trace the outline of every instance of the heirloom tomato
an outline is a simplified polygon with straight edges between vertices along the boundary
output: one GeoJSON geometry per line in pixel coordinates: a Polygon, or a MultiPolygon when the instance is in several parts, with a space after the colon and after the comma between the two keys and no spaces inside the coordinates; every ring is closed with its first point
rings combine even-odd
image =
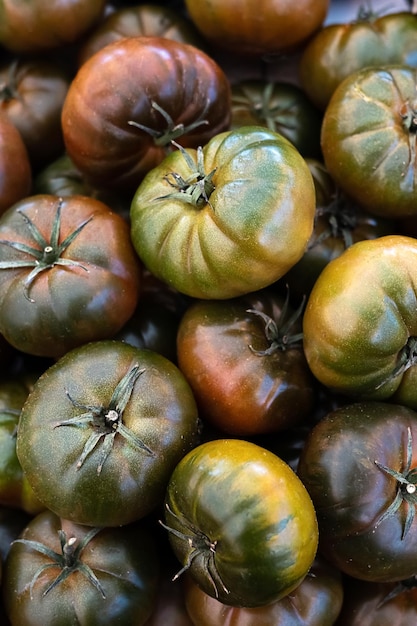
{"type": "Polygon", "coordinates": [[[205,38],[211,43],[213,47],[244,55],[261,57],[299,47],[322,25],[327,14],[330,0],[300,0],[296,3],[284,2],[280,0],[230,0],[226,2],[222,0],[185,0],[185,5],[191,19],[205,38]]]}
{"type": "Polygon", "coordinates": [[[60,516],[78,523],[101,526],[118,526],[142,518],[163,502],[167,483],[171,473],[178,462],[197,442],[199,424],[195,401],[188,383],[176,366],[163,356],[149,350],[137,348],[121,341],[108,340],[89,343],[68,352],[59,359],[38,378],[22,409],[17,432],[17,455],[34,492],[42,503],[60,516]]]}
{"type": "Polygon", "coordinates": [[[384,15],[361,5],[356,19],[351,22],[346,22],[327,24],[315,33],[303,49],[299,64],[299,77],[302,88],[313,103],[321,110],[325,110],[336,87],[349,75],[366,67],[396,64],[417,65],[417,15],[410,11],[394,12],[384,15]]]}
{"type": "Polygon", "coordinates": [[[412,408],[417,408],[417,317],[417,242],[414,238],[398,235],[388,235],[379,238],[357,242],[327,264],[316,281],[309,296],[303,318],[303,347],[311,371],[322,384],[339,392],[352,396],[382,400],[388,398],[412,408]]]}
{"type": "Polygon", "coordinates": [[[138,523],[120,528],[101,528],[78,525],[60,518],[50,511],[45,511],[32,519],[23,530],[19,538],[12,543],[4,568],[3,599],[6,611],[12,626],[108,626],[112,625],[129,626],[144,626],[155,605],[159,570],[158,554],[152,533],[143,525],[138,523]]]}
{"type": "Polygon", "coordinates": [[[195,147],[229,127],[231,111],[229,82],[223,70],[212,58],[195,46],[161,37],[125,37],[110,43],[90,57],[79,69],[70,86],[62,110],[62,127],[67,153],[92,185],[135,190],[144,175],[163,159],[173,140],[185,146],[195,147]]]}
{"type": "Polygon", "coordinates": [[[25,197],[0,216],[0,331],[11,345],[22,351],[39,356],[57,357],[74,347],[85,342],[112,337],[133,314],[139,297],[140,265],[130,240],[129,228],[125,220],[100,201],[84,196],[62,197],[46,194],[25,197]]]}
{"type": "Polygon", "coordinates": [[[152,169],[139,186],[132,200],[131,213],[131,236],[135,249],[147,268],[157,277],[181,292],[192,297],[208,299],[227,299],[264,288],[277,280],[301,258],[313,229],[315,206],[315,192],[312,176],[305,160],[291,143],[281,135],[262,126],[245,126],[219,134],[199,149],[178,149],[167,156],[160,165],[152,169]]]}
{"type": "Polygon", "coordinates": [[[409,578],[417,572],[417,519],[415,515],[417,500],[417,413],[405,406],[375,401],[366,401],[345,405],[329,413],[315,425],[308,436],[299,461],[298,474],[311,497],[317,514],[320,538],[319,552],[344,573],[358,579],[374,582],[393,582],[409,578]]]}
{"type": "Polygon", "coordinates": [[[193,302],[184,314],[180,322],[177,335],[177,354],[179,367],[189,382],[199,406],[200,415],[225,433],[242,436],[278,431],[297,424],[309,415],[314,405],[315,395],[315,381],[308,367],[302,347],[301,322],[301,310],[292,311],[287,298],[267,290],[227,300],[203,300],[193,302]]]}
{"type": "Polygon", "coordinates": [[[30,194],[32,183],[32,168],[26,146],[20,133],[16,127],[4,113],[0,113],[0,215],[3,213],[12,205],[30,194]]]}
{"type": "Polygon", "coordinates": [[[321,144],[325,165],[337,184],[364,209],[381,217],[399,218],[417,214],[417,189],[415,182],[416,156],[415,152],[417,100],[416,95],[416,69],[405,65],[368,67],[353,73],[343,80],[334,92],[324,113],[321,132],[321,144]]]}
{"type": "Polygon", "coordinates": [[[188,612],[195,626],[333,626],[341,610],[343,598],[343,589],[341,573],[319,556],[314,561],[306,577],[291,593],[279,600],[262,607],[250,608],[229,606],[220,602],[200,589],[197,584],[187,577],[185,587],[185,601],[188,612]]]}
{"type": "Polygon", "coordinates": [[[315,558],[318,540],[316,515],[310,498],[303,484],[287,464],[271,452],[249,441],[234,439],[218,439],[200,444],[183,457],[174,470],[168,484],[165,503],[165,527],[174,552],[182,566],[176,577],[186,571],[203,591],[223,603],[232,606],[256,607],[271,603],[291,593],[306,576],[315,558]]]}

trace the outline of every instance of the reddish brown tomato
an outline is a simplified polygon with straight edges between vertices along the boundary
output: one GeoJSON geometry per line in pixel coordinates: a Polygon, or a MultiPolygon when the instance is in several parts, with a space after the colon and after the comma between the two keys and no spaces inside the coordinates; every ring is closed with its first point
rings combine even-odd
{"type": "Polygon", "coordinates": [[[62,125],[66,149],[75,164],[93,184],[135,190],[145,174],[162,161],[174,139],[185,147],[196,147],[207,142],[212,136],[228,128],[231,114],[231,88],[225,73],[213,59],[194,46],[161,37],[128,37],[106,45],[81,66],[70,87],[62,111],[62,125]]]}
{"type": "Polygon", "coordinates": [[[27,150],[21,135],[15,125],[10,121],[6,115],[0,113],[0,215],[14,203],[22,199],[30,193],[32,181],[32,170],[27,150]]]}
{"type": "Polygon", "coordinates": [[[32,0],[28,2],[20,0],[0,0],[0,44],[10,51],[21,53],[46,50],[77,41],[83,34],[99,20],[106,4],[106,0],[47,0],[32,0]]]}
{"type": "Polygon", "coordinates": [[[19,130],[26,146],[32,165],[37,167],[51,159],[60,155],[64,148],[60,119],[62,107],[71,81],[63,69],[57,64],[50,61],[14,59],[0,65],[0,111],[4,113],[19,130]]]}
{"type": "Polygon", "coordinates": [[[288,302],[272,292],[262,291],[238,298],[220,301],[212,300],[195,302],[186,311],[180,323],[177,336],[177,353],[179,366],[193,389],[201,414],[208,422],[229,434],[245,436],[282,430],[299,422],[311,411],[315,399],[314,383],[302,350],[299,323],[294,312],[288,308],[288,302]]]}

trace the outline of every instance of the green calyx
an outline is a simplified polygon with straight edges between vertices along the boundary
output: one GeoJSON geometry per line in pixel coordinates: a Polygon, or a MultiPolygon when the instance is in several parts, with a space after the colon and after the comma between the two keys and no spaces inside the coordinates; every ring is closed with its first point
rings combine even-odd
{"type": "Polygon", "coordinates": [[[77,464],[77,469],[81,468],[88,455],[89,457],[101,442],[101,450],[98,457],[97,474],[101,473],[104,464],[112,450],[116,435],[123,437],[127,442],[138,450],[150,456],[155,456],[154,452],[131,430],[123,422],[123,413],[131,397],[134,386],[140,375],[145,371],[135,363],[120,380],[114,390],[108,406],[96,405],[86,405],[74,400],[66,389],[66,394],[72,404],[83,411],[78,415],[69,419],[58,422],[53,428],[67,426],[81,428],[89,428],[91,432],[87,439],[77,464]]]}
{"type": "Polygon", "coordinates": [[[397,481],[397,490],[395,498],[389,507],[380,517],[377,522],[376,528],[385,520],[395,515],[404,502],[407,506],[407,513],[401,539],[405,538],[414,520],[417,501],[417,468],[410,469],[412,461],[412,436],[410,427],[408,430],[406,463],[403,471],[399,472],[380,463],[376,460],[374,461],[378,468],[397,481]]]}
{"type": "Polygon", "coordinates": [[[273,82],[267,82],[259,97],[255,100],[248,95],[241,95],[233,94],[233,108],[236,112],[241,108],[244,110],[249,110],[253,117],[257,119],[259,123],[264,125],[270,130],[275,132],[279,126],[283,126],[283,114],[291,110],[293,103],[289,101],[284,107],[281,103],[273,104],[273,99],[275,86],[273,82]]]}
{"type": "Polygon", "coordinates": [[[67,538],[63,530],[58,531],[61,548],[61,552],[58,553],[40,542],[24,539],[18,539],[13,542],[22,544],[44,555],[50,559],[50,562],[43,565],[37,570],[32,579],[30,585],[30,596],[33,600],[33,588],[40,576],[47,570],[58,567],[60,571],[56,578],[44,589],[42,595],[45,596],[73,573],[79,571],[94,586],[104,599],[106,597],[102,586],[97,577],[89,566],[81,560],[81,556],[84,549],[87,545],[97,534],[102,529],[98,528],[92,528],[85,536],[81,542],[74,537],[67,538]]]}
{"type": "Polygon", "coordinates": [[[315,219],[317,220],[321,219],[325,221],[326,227],[318,236],[311,239],[308,245],[308,251],[319,245],[328,238],[340,239],[343,243],[346,249],[352,245],[353,241],[352,233],[357,225],[357,214],[349,204],[343,194],[338,192],[330,203],[323,207],[317,207],[315,219]]]}
{"type": "Polygon", "coordinates": [[[80,268],[87,272],[87,268],[77,261],[67,258],[63,258],[62,254],[74,240],[85,226],[92,220],[92,216],[82,223],[59,244],[60,234],[61,214],[63,199],[59,198],[55,215],[52,225],[50,237],[46,240],[35,224],[26,214],[19,210],[16,212],[21,216],[30,235],[34,242],[38,247],[31,246],[22,242],[4,240],[0,240],[0,244],[8,246],[30,257],[20,260],[0,261],[0,269],[20,269],[33,267],[24,281],[24,295],[29,301],[34,302],[29,293],[32,284],[36,278],[40,273],[49,269],[56,265],[65,266],[69,268],[74,267],[80,268]]]}
{"type": "Polygon", "coordinates": [[[268,356],[277,351],[284,351],[291,348],[300,348],[303,337],[303,333],[297,333],[291,334],[291,330],[298,319],[299,321],[305,302],[305,296],[297,310],[287,319],[289,306],[289,292],[287,289],[287,294],[280,314],[279,319],[275,320],[263,312],[255,309],[247,309],[247,312],[252,314],[260,318],[264,325],[264,330],[266,339],[269,345],[265,350],[255,350],[252,345],[247,346],[253,353],[259,356],[268,356]]]}

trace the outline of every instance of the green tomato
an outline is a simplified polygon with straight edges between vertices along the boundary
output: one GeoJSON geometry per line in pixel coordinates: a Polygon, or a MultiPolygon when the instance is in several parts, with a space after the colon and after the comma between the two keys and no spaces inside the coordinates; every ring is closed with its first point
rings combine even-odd
{"type": "Polygon", "coordinates": [[[246,126],[218,134],[199,150],[183,149],[172,151],[160,165],[150,171],[137,189],[131,205],[131,237],[138,255],[153,274],[179,291],[191,297],[221,299],[238,296],[268,286],[285,274],[302,256],[313,229],[315,208],[315,193],[313,179],[306,162],[294,146],[280,134],[260,126],[246,126]]]}

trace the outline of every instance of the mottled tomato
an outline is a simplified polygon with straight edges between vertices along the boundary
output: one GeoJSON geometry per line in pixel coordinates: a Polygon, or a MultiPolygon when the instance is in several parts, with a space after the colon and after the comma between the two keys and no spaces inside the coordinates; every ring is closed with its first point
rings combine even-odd
{"type": "Polygon", "coordinates": [[[107,205],[90,197],[77,195],[64,197],[46,194],[25,197],[0,216],[0,331],[9,343],[19,350],[33,355],[56,357],[85,342],[112,337],[118,331],[134,312],[139,297],[140,275],[140,264],[130,240],[128,223],[119,215],[111,211],[107,205]]]}
{"type": "Polygon", "coordinates": [[[0,215],[12,205],[30,194],[32,185],[32,169],[26,146],[20,133],[16,127],[5,114],[1,113],[0,116],[0,215]]]}
{"type": "Polygon", "coordinates": [[[313,229],[315,206],[314,182],[306,162],[291,142],[281,135],[263,126],[244,126],[217,135],[201,148],[175,150],[147,174],[134,195],[131,208],[131,236],[135,249],[147,268],[156,276],[180,292],[195,298],[227,299],[264,288],[277,280],[301,258],[313,229]]]}
{"type": "Polygon", "coordinates": [[[173,140],[187,147],[196,147],[218,133],[228,128],[230,120],[230,84],[224,72],[214,60],[195,46],[162,37],[137,37],[123,38],[106,45],[83,64],[72,81],[62,109],[62,126],[66,149],[70,157],[91,183],[97,186],[110,186],[134,191],[145,174],[162,161],[173,140]]]}
{"type": "Polygon", "coordinates": [[[46,506],[60,516],[78,523],[101,526],[116,526],[129,523],[145,516],[162,503],[169,478],[176,464],[197,442],[199,425],[195,400],[188,384],[179,369],[165,357],[149,350],[137,348],[121,341],[109,340],[89,343],[68,352],[38,378],[24,405],[19,421],[17,437],[17,455],[33,491],[46,506]]]}
{"type": "Polygon", "coordinates": [[[417,566],[417,520],[415,514],[417,499],[417,413],[401,405],[367,401],[343,406],[329,413],[313,427],[305,443],[298,466],[298,474],[310,495],[316,510],[320,536],[319,552],[343,572],[357,579],[374,582],[391,582],[403,580],[415,574],[417,566]]]}
{"type": "Polygon", "coordinates": [[[269,604],[291,593],[305,578],[314,560],[317,548],[318,532],[314,508],[305,487],[287,464],[274,454],[249,441],[234,439],[218,439],[200,444],[183,457],[174,470],[168,483],[165,505],[165,525],[173,549],[182,566],[177,576],[186,571],[203,591],[226,605],[252,607],[269,604]]]}
{"type": "Polygon", "coordinates": [[[205,300],[193,302],[184,314],[179,325],[177,336],[177,356],[179,366],[192,388],[199,407],[200,415],[225,433],[240,436],[251,436],[255,434],[280,431],[301,422],[313,409],[315,398],[315,381],[308,367],[302,347],[301,322],[301,311],[293,311],[286,298],[273,292],[266,290],[227,300],[205,300]]]}
{"type": "Polygon", "coordinates": [[[13,542],[7,557],[2,588],[4,605],[12,626],[41,626],[57,624],[61,626],[108,626],[113,623],[122,626],[144,626],[155,605],[158,581],[159,562],[154,537],[144,525],[138,523],[120,528],[93,528],[76,524],[60,518],[50,511],[45,511],[32,519],[23,530],[19,538],[13,542]]]}

